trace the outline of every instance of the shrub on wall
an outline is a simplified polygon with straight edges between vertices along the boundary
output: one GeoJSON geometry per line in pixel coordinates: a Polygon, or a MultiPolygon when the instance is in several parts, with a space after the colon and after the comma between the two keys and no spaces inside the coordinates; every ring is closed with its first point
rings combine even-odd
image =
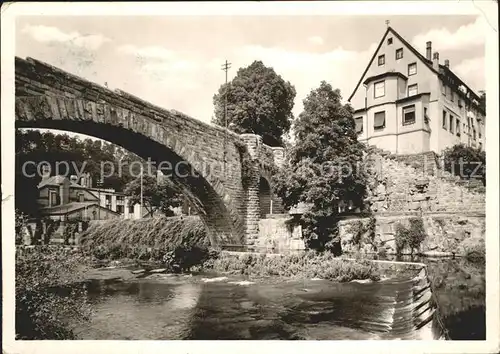
{"type": "Polygon", "coordinates": [[[397,224],[395,232],[396,252],[399,256],[403,251],[404,249],[409,248],[412,255],[416,249],[417,251],[421,244],[427,235],[422,218],[411,218],[409,221],[409,227],[405,227],[405,226],[401,224],[397,224]]]}
{"type": "Polygon", "coordinates": [[[366,224],[359,220],[354,223],[350,228],[350,232],[354,235],[352,241],[354,245],[358,246],[358,250],[362,245],[363,238],[375,248],[377,247],[374,243],[376,227],[376,220],[374,216],[371,216],[366,224]]]}
{"type": "Polygon", "coordinates": [[[464,144],[458,144],[444,150],[443,155],[444,169],[449,172],[462,178],[481,178],[485,183],[486,164],[485,166],[486,159],[485,152],[479,149],[468,146],[464,144]]]}

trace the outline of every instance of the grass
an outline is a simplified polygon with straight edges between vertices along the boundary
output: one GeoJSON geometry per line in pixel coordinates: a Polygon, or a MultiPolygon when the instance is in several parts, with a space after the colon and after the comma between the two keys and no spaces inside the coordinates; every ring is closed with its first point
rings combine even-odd
{"type": "Polygon", "coordinates": [[[225,253],[221,253],[218,258],[208,260],[203,267],[207,269],[212,269],[217,272],[258,276],[298,277],[303,278],[318,278],[342,282],[350,281],[356,279],[363,280],[367,279],[376,280],[380,280],[380,272],[378,266],[372,262],[365,260],[360,260],[352,261],[335,257],[330,252],[320,253],[310,251],[300,254],[295,254],[279,256],[266,256],[262,254],[256,254],[246,253],[239,255],[225,253]]]}
{"type": "Polygon", "coordinates": [[[191,248],[196,247],[206,248],[210,245],[205,227],[199,217],[191,216],[187,217],[171,217],[149,218],[137,220],[112,220],[92,225],[80,236],[80,243],[83,251],[99,259],[121,259],[125,258],[158,261],[162,260],[166,253],[181,247],[191,248]]]}
{"type": "Polygon", "coordinates": [[[118,222],[112,220],[90,226],[81,236],[80,241],[83,252],[100,260],[104,259],[108,260],[127,259],[162,262],[166,267],[177,267],[182,271],[189,271],[193,266],[201,270],[258,276],[264,276],[320,278],[342,282],[357,279],[380,280],[379,266],[366,260],[359,260],[353,261],[336,258],[329,252],[320,253],[311,251],[300,254],[295,254],[279,256],[270,256],[248,253],[237,255],[221,252],[209,251],[210,245],[204,225],[198,217],[172,217],[135,220],[122,220],[118,222]]]}

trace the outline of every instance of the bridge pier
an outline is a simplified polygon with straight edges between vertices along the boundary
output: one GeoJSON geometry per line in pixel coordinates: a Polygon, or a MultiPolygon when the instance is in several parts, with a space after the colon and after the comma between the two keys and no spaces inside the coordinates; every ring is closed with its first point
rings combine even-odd
{"type": "Polygon", "coordinates": [[[246,192],[246,210],[245,221],[246,245],[250,247],[250,248],[256,244],[259,234],[260,207],[259,188],[260,174],[259,161],[262,142],[262,137],[254,134],[242,134],[240,135],[247,147],[247,150],[253,162],[248,172],[248,182],[246,192]]]}

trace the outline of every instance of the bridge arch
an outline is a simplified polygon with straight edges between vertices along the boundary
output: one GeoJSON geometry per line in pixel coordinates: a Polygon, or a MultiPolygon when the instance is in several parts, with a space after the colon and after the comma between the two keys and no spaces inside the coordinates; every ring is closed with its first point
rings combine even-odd
{"type": "Polygon", "coordinates": [[[120,90],[112,90],[78,77],[46,63],[31,58],[23,59],[15,57],[15,119],[17,128],[45,128],[62,130],[94,136],[123,147],[145,159],[149,158],[158,165],[166,161],[167,173],[196,209],[207,226],[212,245],[253,245],[259,233],[258,227],[260,214],[259,195],[259,183],[261,176],[268,184],[261,187],[272,196],[273,207],[279,204],[272,195],[271,181],[273,166],[282,164],[285,155],[282,147],[270,147],[262,143],[262,138],[253,134],[236,134],[219,126],[209,125],[179,112],[162,108],[120,90]],[[250,155],[251,166],[244,164],[250,155]],[[177,172],[171,168],[176,166],[180,167],[177,172]]]}
{"type": "Polygon", "coordinates": [[[176,111],[163,109],[122,91],[113,91],[63,71],[48,64],[29,58],[27,60],[16,58],[16,93],[15,112],[16,128],[48,128],[80,133],[99,138],[123,147],[143,158],[157,163],[164,162],[163,166],[178,168],[180,173],[170,170],[173,182],[180,188],[197,210],[207,227],[212,244],[217,245],[232,244],[245,245],[245,198],[241,180],[241,158],[236,142],[239,136],[222,128],[203,123],[176,111]]]}

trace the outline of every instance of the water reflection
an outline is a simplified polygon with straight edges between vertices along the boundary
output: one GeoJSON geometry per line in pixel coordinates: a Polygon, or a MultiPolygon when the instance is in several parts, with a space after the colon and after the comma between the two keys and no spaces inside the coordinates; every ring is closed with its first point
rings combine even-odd
{"type": "MultiPolygon", "coordinates": [[[[395,279],[372,283],[338,283],[322,280],[291,280],[272,278],[248,280],[242,277],[218,277],[214,275],[185,276],[179,275],[161,275],[156,278],[109,284],[95,283],[90,287],[90,300],[94,303],[96,310],[91,322],[88,326],[79,329],[81,339],[316,339],[412,339],[421,338],[422,332],[417,336],[412,318],[413,313],[411,306],[414,294],[414,284],[408,279],[395,279]]],[[[425,260],[434,283],[442,317],[452,339],[480,339],[484,334],[484,266],[470,264],[461,260],[425,260]]],[[[433,328],[423,328],[431,337],[436,331],[436,324],[432,323],[433,328]]]]}

